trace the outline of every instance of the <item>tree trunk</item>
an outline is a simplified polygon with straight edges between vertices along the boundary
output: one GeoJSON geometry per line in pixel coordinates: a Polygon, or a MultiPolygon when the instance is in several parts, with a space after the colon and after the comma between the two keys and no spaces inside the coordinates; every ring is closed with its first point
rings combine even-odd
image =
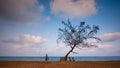
{"type": "Polygon", "coordinates": [[[68,55],[72,52],[76,45],[74,45],[70,51],[65,55],[65,61],[67,61],[68,55]]]}

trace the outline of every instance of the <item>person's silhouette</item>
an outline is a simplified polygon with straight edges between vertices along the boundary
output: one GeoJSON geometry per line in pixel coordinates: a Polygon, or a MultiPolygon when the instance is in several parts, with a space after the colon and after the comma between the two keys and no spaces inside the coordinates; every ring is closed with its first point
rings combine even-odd
{"type": "Polygon", "coordinates": [[[48,61],[48,54],[46,54],[45,61],[48,61]]]}
{"type": "Polygon", "coordinates": [[[69,61],[71,61],[71,57],[69,57],[69,61]]]}
{"type": "Polygon", "coordinates": [[[75,61],[74,57],[72,57],[72,61],[75,61]]]}

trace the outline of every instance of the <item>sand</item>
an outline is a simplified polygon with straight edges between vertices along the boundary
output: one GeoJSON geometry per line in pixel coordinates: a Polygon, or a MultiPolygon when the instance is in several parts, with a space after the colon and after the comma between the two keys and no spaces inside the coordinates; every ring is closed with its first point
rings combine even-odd
{"type": "Polygon", "coordinates": [[[52,62],[48,61],[50,62],[40,61],[0,61],[0,68],[120,68],[120,61],[86,61],[72,62],[52,62]]]}

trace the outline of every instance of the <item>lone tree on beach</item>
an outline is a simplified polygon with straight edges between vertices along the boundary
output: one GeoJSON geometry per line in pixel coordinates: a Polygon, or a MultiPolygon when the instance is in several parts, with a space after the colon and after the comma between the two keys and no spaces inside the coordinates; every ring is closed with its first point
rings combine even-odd
{"type": "Polygon", "coordinates": [[[61,41],[67,45],[65,46],[69,46],[71,48],[69,52],[68,50],[68,52],[65,56],[65,61],[67,61],[68,55],[71,53],[77,53],[73,51],[75,50],[73,49],[77,48],[79,49],[83,48],[96,47],[97,45],[92,44],[88,42],[88,40],[93,39],[100,41],[100,38],[99,38],[95,36],[97,33],[99,29],[99,26],[95,26],[94,24],[91,28],[90,26],[85,24],[85,22],[80,22],[80,24],[75,26],[74,24],[73,26],[69,20],[68,18],[68,23],[65,23],[63,20],[62,23],[65,27],[64,28],[60,28],[58,29],[59,31],[58,40],[57,38],[57,43],[59,43],[61,41]]]}

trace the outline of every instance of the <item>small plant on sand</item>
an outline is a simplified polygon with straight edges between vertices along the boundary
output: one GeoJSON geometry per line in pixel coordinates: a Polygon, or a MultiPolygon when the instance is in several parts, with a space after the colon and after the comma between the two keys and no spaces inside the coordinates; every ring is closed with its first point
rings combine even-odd
{"type": "Polygon", "coordinates": [[[77,53],[75,52],[74,51],[75,48],[81,49],[82,48],[96,47],[96,45],[89,43],[88,40],[94,39],[100,41],[100,38],[99,38],[95,36],[97,33],[99,29],[99,27],[94,25],[91,27],[90,26],[85,24],[85,22],[80,22],[80,24],[75,26],[74,24],[73,26],[69,20],[68,18],[68,23],[65,23],[63,20],[62,23],[65,27],[63,28],[59,28],[59,33],[58,37],[57,42],[58,43],[61,41],[67,45],[65,46],[69,46],[71,48],[65,56],[65,61],[67,61],[68,55],[71,53],[77,53]]]}

